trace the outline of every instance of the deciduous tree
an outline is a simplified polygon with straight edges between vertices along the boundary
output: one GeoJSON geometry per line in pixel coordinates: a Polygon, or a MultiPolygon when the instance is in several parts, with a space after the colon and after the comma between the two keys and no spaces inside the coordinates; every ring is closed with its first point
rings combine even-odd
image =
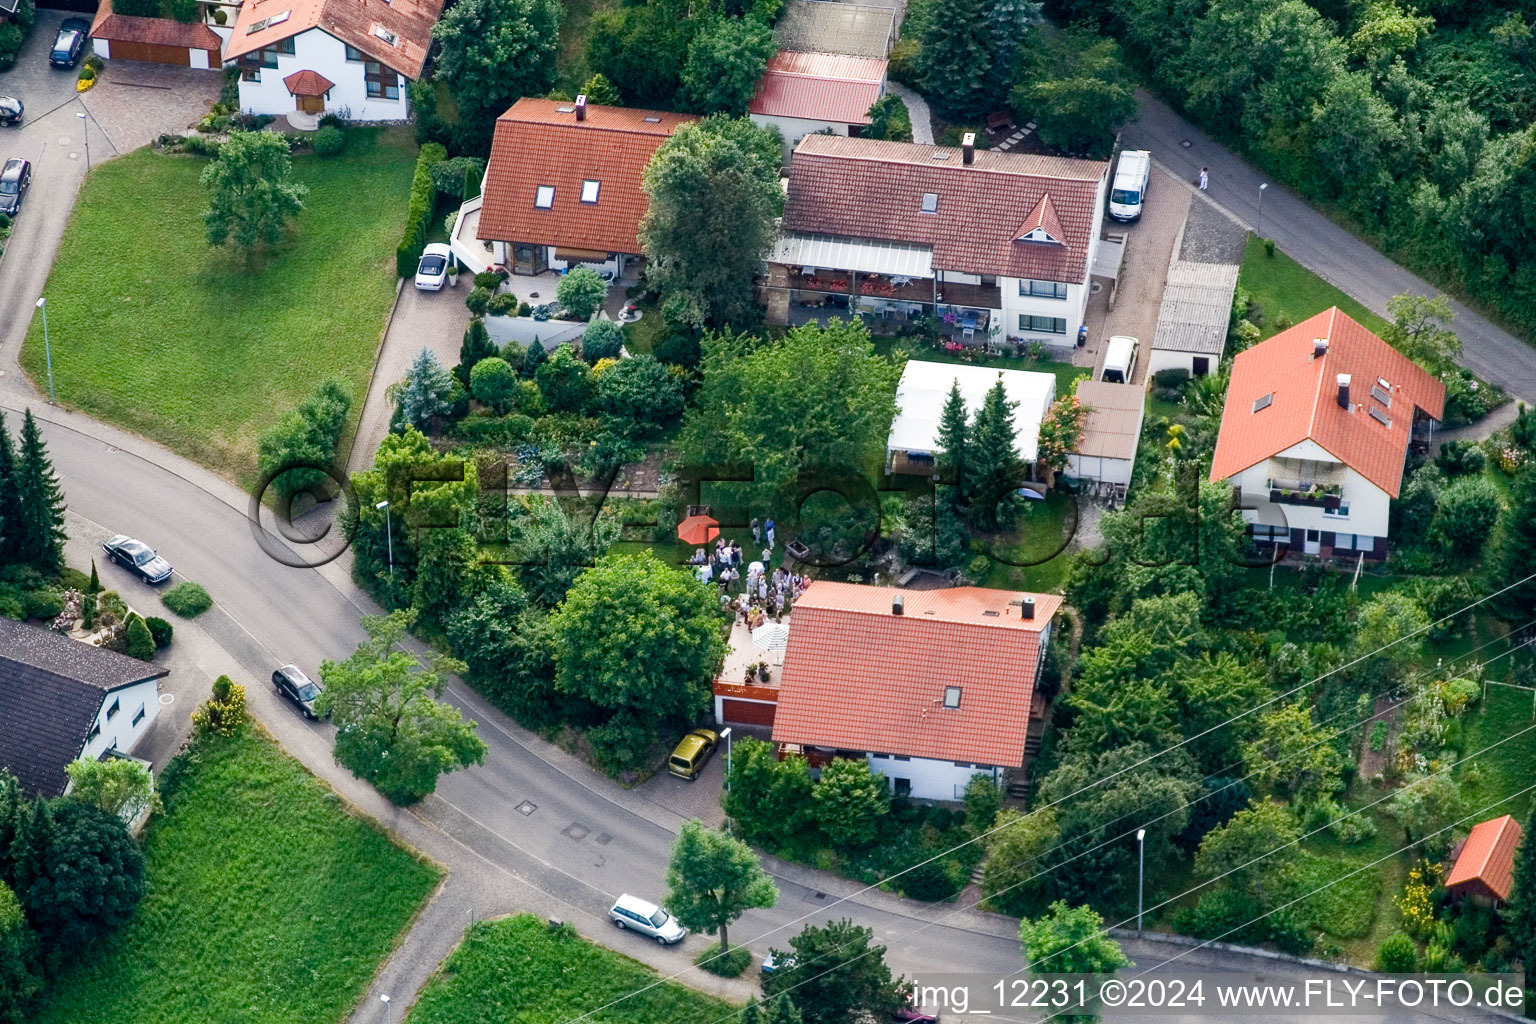
{"type": "Polygon", "coordinates": [[[1019,75],[1008,100],[1016,115],[1038,123],[1039,138],[1047,145],[1070,153],[1107,157],[1119,127],[1136,116],[1135,80],[1122,61],[1118,44],[1091,31],[1079,29],[1035,40],[1021,50],[1019,75]]]}
{"type": "Polygon", "coordinates": [[[867,761],[837,758],[824,767],[811,795],[816,819],[823,831],[833,843],[843,847],[858,848],[866,846],[875,839],[881,819],[889,812],[888,784],[884,778],[872,772],[867,761]]]}
{"type": "Polygon", "coordinates": [[[315,703],[318,714],[330,714],[337,727],[334,758],[398,805],[412,804],[434,791],[440,774],[483,762],[486,748],[475,732],[475,723],[464,720],[458,708],[438,700],[447,687],[447,675],[464,670],[464,664],[446,656],[436,656],[422,669],[416,657],[399,646],[416,615],[412,609],[383,616],[365,616],[362,622],[369,635],[346,661],[323,661],[321,672],[326,688],[315,703]]]}
{"type": "Polygon", "coordinates": [[[1459,337],[1448,328],[1455,315],[1446,297],[1438,296],[1432,297],[1403,293],[1388,300],[1388,312],[1393,321],[1382,333],[1383,339],[1430,372],[1438,375],[1452,368],[1462,348],[1459,337]]]}
{"type": "Polygon", "coordinates": [[[992,830],[985,840],[987,853],[983,863],[982,890],[991,905],[1004,912],[1021,913],[1045,890],[1051,878],[1050,871],[1057,862],[1048,856],[1056,846],[1060,833],[1055,809],[1045,805],[1026,815],[1012,809],[1003,810],[994,821],[992,830]]]}
{"type": "Polygon", "coordinates": [[[1282,784],[1293,797],[1306,802],[1331,797],[1342,785],[1343,756],[1335,742],[1333,732],[1317,725],[1307,704],[1297,701],[1264,713],[1261,717],[1258,737],[1244,746],[1244,758],[1248,769],[1263,784],[1282,784]]]}
{"type": "Polygon", "coordinates": [[[1443,772],[1411,780],[1395,793],[1387,805],[1387,811],[1402,826],[1409,842],[1418,842],[1427,856],[1434,858],[1442,857],[1450,850],[1454,837],[1448,829],[1458,821],[1466,811],[1458,782],[1447,773],[1443,772]]]}
{"type": "Polygon", "coordinates": [[[351,396],[345,384],[334,378],[327,378],[294,409],[284,414],[280,420],[261,434],[258,440],[258,469],[263,476],[271,475],[271,484],[280,496],[287,497],[324,486],[329,477],[320,467],[332,466],[336,460],[336,446],[345,427],[351,404],[351,396]]]}
{"type": "Polygon", "coordinates": [[[753,295],[754,279],[776,239],[783,196],[779,186],[780,141],[776,129],[758,127],[747,120],[718,116],[680,126],[657,150],[643,173],[642,186],[650,202],[639,231],[643,249],[650,262],[648,276],[669,301],[669,319],[697,326],[749,325],[759,314],[753,295]]]}
{"type": "Polygon", "coordinates": [[[24,853],[17,857],[11,884],[42,944],[50,952],[69,955],[124,924],[145,893],[143,855],[119,817],[81,800],[36,801],[17,834],[24,853]]]}
{"type": "Polygon", "coordinates": [[[717,934],[722,955],[729,952],[728,926],[749,909],[772,907],[780,894],[774,883],[762,869],[757,856],[746,843],[724,832],[710,829],[695,819],[683,822],[679,836],[673,846],[667,876],[666,906],[680,924],[692,930],[711,931],[717,934]]]}
{"type": "Polygon", "coordinates": [[[1266,887],[1273,896],[1276,883],[1287,878],[1299,854],[1296,844],[1302,833],[1292,809],[1277,802],[1267,800],[1256,802],[1207,834],[1202,841],[1195,860],[1196,870],[1207,876],[1231,878],[1231,883],[1249,892],[1261,905],[1265,905],[1266,887]]]}
{"type": "Polygon", "coordinates": [[[723,114],[733,117],[744,117],[770,58],[779,50],[769,25],[752,14],[741,18],[715,17],[701,27],[691,41],[681,77],[685,94],[693,110],[702,114],[723,114]]]}
{"type": "Polygon", "coordinates": [[[36,937],[27,923],[20,903],[10,887],[0,880],[0,1024],[27,1024],[36,998],[42,991],[43,985],[36,968],[38,951],[36,937]]]}
{"type": "Polygon", "coordinates": [[[762,984],[769,997],[791,992],[805,1024],[843,1024],[866,1016],[878,1020],[887,1019],[906,1002],[908,987],[903,979],[894,979],[884,960],[885,947],[872,945],[873,930],[844,919],[821,926],[810,925],[790,940],[796,965],[767,976],[762,984]]]}
{"type": "Polygon", "coordinates": [[[1020,935],[1026,967],[1032,975],[1066,974],[1109,975],[1131,964],[1116,941],[1105,934],[1102,917],[1087,906],[1071,908],[1062,900],[1051,904],[1049,913],[1035,921],[1021,921],[1020,935]]]}
{"type": "Polygon", "coordinates": [[[773,744],[747,736],[734,744],[729,786],[724,801],[725,811],[741,834],[770,848],[776,848],[814,828],[811,796],[814,786],[805,757],[790,755],[779,759],[773,744]]]}
{"type": "Polygon", "coordinates": [[[69,798],[91,804],[130,822],[156,801],[153,775],[142,763],[121,758],[100,760],[86,758],[73,761],[65,767],[71,783],[69,798]]]}
{"type": "Polygon", "coordinates": [[[439,45],[436,59],[437,79],[448,84],[459,104],[461,124],[471,127],[475,149],[487,150],[496,117],[521,96],[545,94],[553,84],[559,45],[559,30],[565,7],[556,0],[461,0],[449,7],[431,30],[439,45]]]}
{"type": "Polygon", "coordinates": [[[577,266],[567,271],[561,278],[557,288],[557,299],[569,319],[586,321],[600,308],[608,292],[608,284],[595,270],[585,266],[577,266]]]}
{"type": "Polygon", "coordinates": [[[229,243],[249,254],[259,248],[280,242],[289,224],[301,211],[308,186],[288,181],[292,164],[287,138],[270,132],[234,131],[220,149],[219,154],[202,172],[201,184],[210,194],[210,204],[203,216],[209,245],[220,246],[229,243]]]}

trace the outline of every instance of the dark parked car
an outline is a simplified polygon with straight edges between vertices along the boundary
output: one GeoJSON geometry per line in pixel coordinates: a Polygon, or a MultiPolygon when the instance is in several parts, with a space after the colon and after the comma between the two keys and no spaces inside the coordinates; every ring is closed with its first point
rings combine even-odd
{"type": "Polygon", "coordinates": [[[9,158],[0,171],[0,212],[13,217],[18,213],[28,187],[30,183],[31,173],[29,161],[19,158],[9,158]]]}
{"type": "Polygon", "coordinates": [[[23,103],[17,98],[6,96],[0,96],[0,125],[16,125],[22,122],[24,110],[23,103]]]}
{"type": "Polygon", "coordinates": [[[157,584],[169,579],[173,572],[172,566],[146,544],[123,535],[116,535],[102,545],[104,549],[112,560],[124,566],[147,583],[157,584]]]}
{"type": "Polygon", "coordinates": [[[73,67],[80,59],[90,31],[90,23],[83,18],[68,18],[62,22],[49,57],[50,64],[57,67],[73,67]]]}
{"type": "Polygon", "coordinates": [[[301,669],[293,665],[287,665],[272,673],[272,681],[279,694],[297,705],[307,718],[315,719],[319,718],[314,709],[314,701],[323,691],[323,687],[309,678],[301,669]]]}

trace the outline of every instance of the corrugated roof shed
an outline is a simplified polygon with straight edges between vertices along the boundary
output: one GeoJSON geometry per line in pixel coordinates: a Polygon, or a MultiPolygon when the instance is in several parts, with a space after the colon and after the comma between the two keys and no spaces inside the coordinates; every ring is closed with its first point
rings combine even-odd
{"type": "Polygon", "coordinates": [[[1136,385],[1084,380],[1078,383],[1076,394],[1081,404],[1090,410],[1084,420],[1083,440],[1076,454],[1107,458],[1134,460],[1138,449],[1144,410],[1145,389],[1136,385]]]}
{"type": "Polygon", "coordinates": [[[898,17],[892,8],[826,0],[787,0],[774,29],[780,47],[787,50],[811,51],[879,58],[886,58],[895,39],[898,17]]]}
{"type": "Polygon", "coordinates": [[[1154,350],[1185,352],[1219,358],[1224,350],[1239,267],[1235,265],[1197,263],[1175,260],[1170,267],[1152,346],[1154,350]]]}

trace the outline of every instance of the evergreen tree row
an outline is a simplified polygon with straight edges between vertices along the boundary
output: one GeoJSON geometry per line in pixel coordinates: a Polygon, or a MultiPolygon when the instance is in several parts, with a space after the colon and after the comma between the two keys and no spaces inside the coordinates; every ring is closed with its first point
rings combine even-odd
{"type": "Polygon", "coordinates": [[[6,425],[4,415],[0,413],[0,565],[28,565],[49,576],[56,575],[63,567],[65,500],[35,419],[29,409],[24,417],[18,450],[6,425]]]}

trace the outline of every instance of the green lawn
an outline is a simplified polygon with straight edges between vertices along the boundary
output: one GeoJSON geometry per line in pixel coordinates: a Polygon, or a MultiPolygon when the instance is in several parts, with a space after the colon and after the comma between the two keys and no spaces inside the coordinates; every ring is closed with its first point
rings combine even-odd
{"type": "Polygon", "coordinates": [[[666,1021],[670,1024],[709,1024],[732,1013],[733,1005],[672,982],[662,983],[607,1009],[597,1009],[624,995],[656,982],[657,974],[642,964],[584,940],[572,932],[552,933],[544,922],[526,914],[497,921],[477,923],[426,988],[407,1019],[410,1024],[556,1024],[590,1013],[592,1024],[666,1021]]]}
{"type": "Polygon", "coordinates": [[[1273,257],[1266,256],[1262,242],[1250,234],[1238,282],[1262,308],[1264,322],[1260,325],[1264,338],[1277,333],[1276,319],[1283,313],[1293,324],[1335,305],[1378,335],[1386,327],[1386,321],[1277,249],[1273,257]]]}
{"type": "Polygon", "coordinates": [[[438,870],[395,845],[379,828],[350,814],[337,797],[253,727],[240,736],[200,746],[145,839],[149,893],[126,928],[56,981],[54,998],[36,1020],[40,1024],[318,1024],[343,1020],[440,877],[438,870]]]}
{"type": "Polygon", "coordinates": [[[1051,592],[1062,584],[1071,551],[1062,550],[1069,524],[1069,501],[1062,493],[1053,491],[1042,501],[1026,501],[1015,532],[1012,537],[992,539],[991,547],[1002,560],[994,558],[979,585],[1003,589],[1023,589],[1035,592],[1051,592]],[[1037,562],[1039,564],[1019,565],[1009,563],[1037,562]]]}
{"type": "MultiPolygon", "coordinates": [[[[233,478],[253,473],[256,436],[329,374],[353,385],[355,421],[395,291],[394,253],[403,225],[416,148],[409,129],[349,129],[346,152],[337,158],[296,157],[295,177],[310,188],[294,237],[251,271],[233,255],[207,247],[201,221],[207,198],[198,181],[206,160],[139,150],[95,168],[79,198],[46,289],[54,371],[60,402],[138,432],[233,478]]],[[[42,318],[35,318],[21,357],[34,382],[46,380],[42,318]]]]}

